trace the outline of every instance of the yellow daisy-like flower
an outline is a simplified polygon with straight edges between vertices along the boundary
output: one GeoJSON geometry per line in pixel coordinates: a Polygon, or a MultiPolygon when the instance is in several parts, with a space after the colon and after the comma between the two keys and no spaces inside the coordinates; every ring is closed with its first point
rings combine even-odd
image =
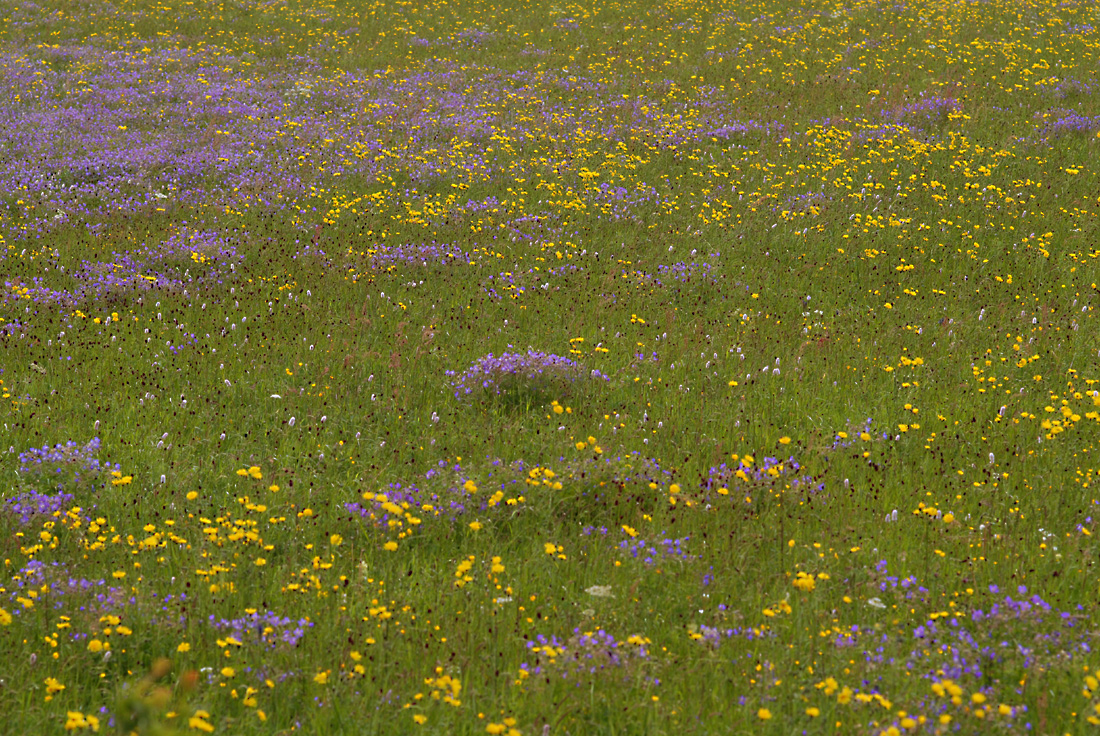
{"type": "Polygon", "coordinates": [[[199,730],[208,733],[214,732],[214,727],[202,718],[197,715],[189,718],[188,725],[191,729],[199,730]]]}

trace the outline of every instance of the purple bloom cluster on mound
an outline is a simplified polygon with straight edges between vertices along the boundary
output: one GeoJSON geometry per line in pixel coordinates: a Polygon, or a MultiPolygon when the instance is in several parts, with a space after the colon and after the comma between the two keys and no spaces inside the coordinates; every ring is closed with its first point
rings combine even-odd
{"type": "Polygon", "coordinates": [[[82,445],[74,441],[28,449],[18,455],[19,463],[18,474],[24,487],[33,486],[24,492],[9,498],[3,509],[19,517],[20,523],[26,525],[38,517],[52,516],[71,505],[75,497],[67,491],[94,484],[111,473],[119,471],[120,466],[102,462],[96,457],[101,445],[100,439],[96,437],[82,445]]]}
{"type": "Polygon", "coordinates": [[[612,668],[625,668],[647,661],[649,654],[648,648],[649,640],[639,635],[630,636],[623,642],[602,628],[588,632],[576,627],[568,641],[562,642],[556,635],[548,637],[540,633],[535,639],[526,642],[527,651],[537,656],[534,663],[523,662],[519,668],[528,676],[551,671],[565,679],[571,676],[594,675],[612,668]]]}
{"type": "Polygon", "coordinates": [[[67,485],[79,485],[85,481],[94,481],[101,476],[120,470],[120,466],[102,462],[96,457],[101,445],[100,439],[95,437],[83,446],[73,441],[29,449],[19,454],[20,465],[18,471],[20,476],[28,478],[45,478],[49,484],[59,489],[67,485]]]}
{"type": "Polygon", "coordinates": [[[19,454],[20,473],[43,474],[63,471],[63,466],[72,466],[82,463],[87,471],[97,474],[103,469],[98,459],[94,457],[101,445],[100,439],[95,437],[82,447],[73,441],[58,443],[53,446],[45,445],[41,448],[32,448],[19,454]]]}
{"type": "Polygon", "coordinates": [[[148,292],[187,293],[189,289],[204,290],[222,284],[242,260],[233,244],[217,232],[210,230],[201,231],[185,228],[158,244],[148,245],[129,253],[112,253],[109,261],[84,261],[71,277],[78,284],[75,288],[58,290],[45,286],[43,280],[36,277],[29,286],[6,280],[3,298],[9,301],[28,300],[38,303],[73,307],[99,300],[119,301],[148,292]]]}
{"type": "Polygon", "coordinates": [[[458,376],[454,382],[456,399],[480,389],[498,394],[505,390],[502,381],[509,378],[534,380],[544,377],[574,381],[585,376],[610,382],[610,377],[595,369],[588,371],[575,361],[555,354],[530,350],[526,353],[514,353],[506,352],[497,357],[491,353],[479,359],[460,375],[448,370],[447,376],[458,376]]]}
{"type": "Polygon", "coordinates": [[[429,244],[407,244],[392,246],[380,246],[372,255],[372,265],[381,268],[388,268],[404,265],[448,265],[456,263],[471,263],[474,259],[472,255],[451,244],[433,242],[429,244]]]}
{"type": "Polygon", "coordinates": [[[114,253],[112,263],[84,262],[83,268],[74,277],[87,284],[84,295],[88,298],[99,298],[127,293],[155,290],[182,291],[189,286],[210,286],[222,283],[223,277],[241,260],[234,245],[216,231],[185,228],[160,244],[146,247],[133,253],[114,253]]]}
{"type": "Polygon", "coordinates": [[[70,505],[74,499],[73,494],[64,493],[46,494],[33,491],[17,495],[8,501],[8,511],[13,514],[19,516],[21,524],[28,525],[35,517],[51,517],[70,505]]]}
{"type": "Polygon", "coordinates": [[[229,631],[237,640],[247,643],[256,641],[265,643],[270,649],[281,645],[292,647],[296,646],[308,629],[313,627],[313,622],[306,618],[295,621],[289,618],[279,616],[271,611],[258,612],[254,611],[240,618],[230,620],[222,619],[218,620],[212,614],[209,618],[210,625],[219,631],[229,631]]]}
{"type": "MultiPolygon", "coordinates": [[[[1040,131],[1047,140],[1076,135],[1083,136],[1089,136],[1095,131],[1100,130],[1100,116],[1092,117],[1083,116],[1072,110],[1057,109],[1050,111],[1054,120],[1048,120],[1040,131]]],[[[1042,119],[1048,119],[1045,114],[1042,119]]]]}

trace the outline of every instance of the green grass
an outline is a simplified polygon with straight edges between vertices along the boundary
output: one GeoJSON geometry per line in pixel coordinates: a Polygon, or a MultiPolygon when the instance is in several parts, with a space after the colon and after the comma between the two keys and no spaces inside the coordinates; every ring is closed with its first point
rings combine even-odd
{"type": "Polygon", "coordinates": [[[1095,653],[1097,462],[1100,445],[1096,160],[1100,127],[1092,9],[1083,4],[931,3],[894,7],[824,2],[554,4],[133,2],[38,10],[0,3],[4,98],[16,114],[0,149],[9,169],[0,206],[0,561],[0,707],[8,733],[102,732],[335,733],[1086,733],[1100,716],[1095,653]],[[533,351],[574,360],[580,367],[507,375],[465,394],[455,381],[486,357],[533,351]],[[99,470],[35,467],[35,448],[96,439],[99,470]],[[79,292],[91,270],[145,279],[151,288],[79,292]],[[20,515],[13,503],[63,492],[54,512],[20,515]],[[209,234],[167,257],[147,255],[191,233],[209,234]],[[265,616],[267,630],[218,623],[265,616]]]}

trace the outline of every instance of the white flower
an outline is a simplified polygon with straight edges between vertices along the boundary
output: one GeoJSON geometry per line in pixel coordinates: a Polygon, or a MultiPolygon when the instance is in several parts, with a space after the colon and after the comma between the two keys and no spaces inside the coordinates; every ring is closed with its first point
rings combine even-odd
{"type": "Polygon", "coordinates": [[[612,591],[612,586],[608,585],[607,586],[593,585],[585,590],[586,593],[594,597],[607,598],[613,598],[615,597],[612,591]]]}

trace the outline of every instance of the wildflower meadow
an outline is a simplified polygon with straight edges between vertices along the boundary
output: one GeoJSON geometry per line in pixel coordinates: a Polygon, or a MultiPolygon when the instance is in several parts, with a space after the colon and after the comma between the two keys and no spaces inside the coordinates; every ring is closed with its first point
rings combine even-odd
{"type": "Polygon", "coordinates": [[[0,733],[243,734],[1088,734],[1100,728],[1098,528],[1100,468],[1100,8],[1087,0],[421,0],[0,0],[0,733]]]}

